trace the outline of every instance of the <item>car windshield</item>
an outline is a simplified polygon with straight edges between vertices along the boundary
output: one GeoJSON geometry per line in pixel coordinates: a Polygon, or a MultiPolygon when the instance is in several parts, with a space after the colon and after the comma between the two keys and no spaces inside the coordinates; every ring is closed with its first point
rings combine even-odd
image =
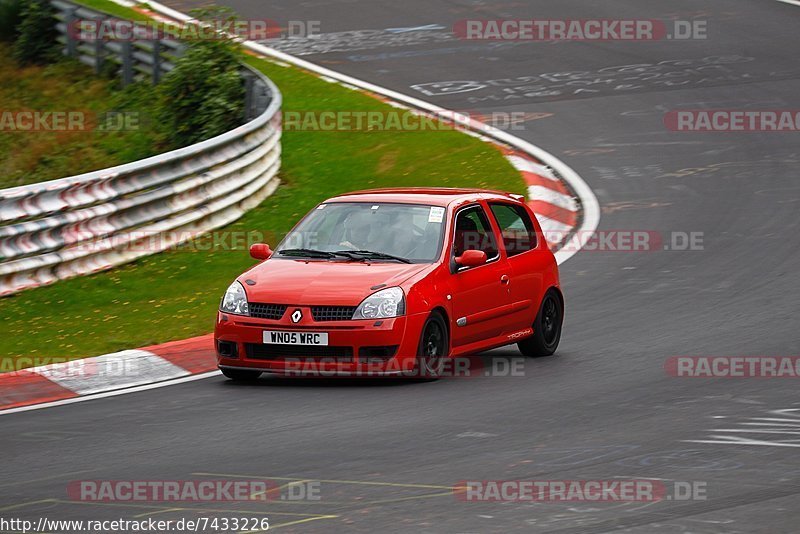
{"type": "Polygon", "coordinates": [[[277,256],[294,257],[347,258],[353,260],[399,261],[417,263],[430,263],[438,258],[442,245],[445,208],[436,206],[392,203],[346,203],[335,202],[320,205],[302,220],[300,224],[284,238],[277,248],[277,256]]]}

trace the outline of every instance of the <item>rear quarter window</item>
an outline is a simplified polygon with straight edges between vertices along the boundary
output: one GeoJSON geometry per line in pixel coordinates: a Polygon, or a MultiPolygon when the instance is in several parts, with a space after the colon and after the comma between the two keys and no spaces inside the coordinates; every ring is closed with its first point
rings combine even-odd
{"type": "Polygon", "coordinates": [[[501,203],[490,203],[490,209],[501,231],[501,238],[507,253],[509,257],[534,249],[537,245],[537,238],[534,225],[527,211],[523,206],[501,203]]]}

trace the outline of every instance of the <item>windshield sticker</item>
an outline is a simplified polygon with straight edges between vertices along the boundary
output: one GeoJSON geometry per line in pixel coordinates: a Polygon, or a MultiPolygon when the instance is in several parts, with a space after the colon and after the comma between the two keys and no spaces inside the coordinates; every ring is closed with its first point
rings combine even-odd
{"type": "Polygon", "coordinates": [[[441,207],[431,207],[428,219],[428,223],[442,223],[445,209],[441,207]]]}

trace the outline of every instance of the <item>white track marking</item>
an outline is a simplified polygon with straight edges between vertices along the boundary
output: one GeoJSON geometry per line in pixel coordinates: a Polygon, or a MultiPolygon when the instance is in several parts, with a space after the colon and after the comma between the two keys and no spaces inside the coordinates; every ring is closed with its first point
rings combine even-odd
{"type": "Polygon", "coordinates": [[[800,443],[775,442],[750,439],[731,436],[710,436],[713,438],[720,438],[717,440],[683,440],[690,443],[715,444],[758,446],[789,447],[795,448],[800,447],[800,443]]]}
{"type": "Polygon", "coordinates": [[[566,236],[571,231],[572,227],[550,218],[537,214],[536,216],[544,233],[546,234],[550,233],[554,233],[561,237],[566,236]]]}
{"type": "Polygon", "coordinates": [[[538,185],[533,185],[528,187],[528,194],[529,200],[535,200],[542,201],[573,212],[577,212],[579,208],[574,198],[549,188],[538,185]]]}
{"type": "Polygon", "coordinates": [[[85,396],[66,399],[28,406],[8,409],[0,411],[0,416],[29,411],[71,404],[104,398],[117,396],[170,386],[198,380],[205,379],[221,375],[220,371],[213,371],[206,373],[193,375],[171,380],[138,386],[130,388],[112,391],[103,392],[85,396]]]}
{"type": "Polygon", "coordinates": [[[429,24],[421,26],[413,27],[391,28],[386,28],[385,32],[386,31],[393,33],[403,33],[419,31],[442,30],[447,29],[446,27],[438,24],[429,24]]]}
{"type": "Polygon", "coordinates": [[[777,0],[777,1],[788,4],[800,7],[800,0],[777,0]]]}
{"type": "Polygon", "coordinates": [[[683,440],[694,443],[719,444],[748,445],[784,447],[800,447],[800,438],[767,440],[767,436],[796,436],[800,434],[800,409],[793,408],[773,410],[767,413],[781,417],[764,417],[750,418],[746,421],[738,424],[743,425],[751,425],[746,428],[716,428],[708,430],[708,432],[752,434],[761,434],[766,436],[762,439],[757,439],[746,436],[734,436],[723,434],[713,434],[702,440],[683,440]],[[753,428],[753,426],[765,426],[769,428],[753,428]]]}
{"type": "Polygon", "coordinates": [[[112,390],[121,389],[182,377],[188,375],[188,371],[151,352],[140,350],[127,350],[79,360],[72,363],[60,363],[30,369],[32,371],[65,388],[79,395],[88,395],[112,390]]]}
{"type": "Polygon", "coordinates": [[[544,166],[527,159],[512,155],[507,157],[507,158],[516,169],[522,172],[530,172],[557,182],[558,178],[553,174],[551,170],[544,166]]]}
{"type": "Polygon", "coordinates": [[[764,430],[758,429],[714,429],[714,432],[748,433],[767,434],[792,435],[800,435],[800,431],[769,429],[764,430]]]}

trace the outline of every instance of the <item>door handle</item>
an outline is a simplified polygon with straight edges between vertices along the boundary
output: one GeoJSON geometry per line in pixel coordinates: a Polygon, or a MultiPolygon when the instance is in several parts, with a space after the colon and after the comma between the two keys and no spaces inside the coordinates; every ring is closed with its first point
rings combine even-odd
{"type": "Polygon", "coordinates": [[[501,284],[509,284],[510,280],[509,276],[504,274],[504,275],[501,276],[500,280],[501,284]]]}

